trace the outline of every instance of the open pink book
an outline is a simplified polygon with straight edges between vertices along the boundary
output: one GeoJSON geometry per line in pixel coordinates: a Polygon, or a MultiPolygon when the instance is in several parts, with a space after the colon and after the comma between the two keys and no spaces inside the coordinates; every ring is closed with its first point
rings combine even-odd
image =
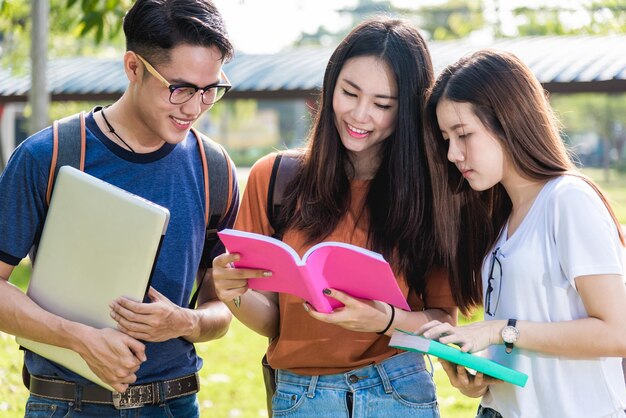
{"type": "Polygon", "coordinates": [[[217,233],[229,252],[240,254],[240,261],[234,264],[238,268],[252,268],[272,271],[272,277],[255,278],[247,281],[250,289],[287,293],[300,297],[308,302],[319,312],[332,312],[335,308],[343,306],[340,302],[323,294],[323,288],[333,288],[344,292],[356,298],[383,301],[405,310],[410,310],[406,300],[401,291],[389,265],[380,254],[349,244],[337,242],[323,242],[311,247],[301,259],[293,248],[281,241],[264,235],[229,229],[217,233]]]}

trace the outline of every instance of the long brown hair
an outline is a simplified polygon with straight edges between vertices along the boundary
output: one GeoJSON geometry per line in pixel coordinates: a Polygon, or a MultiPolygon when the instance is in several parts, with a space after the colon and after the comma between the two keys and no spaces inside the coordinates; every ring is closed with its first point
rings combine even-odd
{"type": "Polygon", "coordinates": [[[445,263],[449,270],[453,292],[459,299],[459,304],[466,300],[479,304],[482,300],[481,266],[484,258],[497,239],[512,210],[512,204],[503,186],[499,184],[483,192],[475,192],[465,183],[457,168],[447,160],[447,143],[443,140],[436,116],[436,105],[443,99],[471,104],[474,112],[481,121],[501,142],[516,170],[528,179],[545,180],[566,174],[579,176],[592,186],[604,202],[616,225],[620,239],[624,243],[621,227],[605,196],[591,180],[577,172],[560,135],[560,126],[550,106],[542,86],[528,67],[513,54],[488,49],[476,52],[443,69],[430,93],[425,113],[426,147],[433,188],[436,231],[436,241],[443,250],[445,263]]]}
{"type": "Polygon", "coordinates": [[[348,153],[341,141],[335,124],[332,104],[335,87],[339,74],[346,61],[354,57],[373,56],[388,64],[395,76],[398,93],[398,111],[394,133],[383,142],[381,163],[370,185],[365,205],[369,215],[369,246],[375,251],[382,253],[398,273],[403,273],[410,287],[419,294],[424,290],[424,277],[435,259],[432,238],[431,190],[424,150],[422,119],[426,93],[434,81],[431,59],[426,43],[416,29],[402,20],[377,18],[362,23],[351,31],[335,50],[327,64],[318,110],[310,134],[300,173],[290,185],[283,212],[283,224],[304,232],[310,243],[321,240],[332,232],[346,213],[350,203],[350,183],[352,172],[348,153]]]}

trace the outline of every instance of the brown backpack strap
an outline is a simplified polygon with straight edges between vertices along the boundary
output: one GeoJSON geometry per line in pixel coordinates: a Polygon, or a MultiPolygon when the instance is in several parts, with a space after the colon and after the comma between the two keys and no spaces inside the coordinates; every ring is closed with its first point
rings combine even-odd
{"type": "Polygon", "coordinates": [[[205,272],[212,264],[212,250],[219,241],[217,230],[220,222],[226,215],[232,203],[233,196],[232,192],[233,180],[231,160],[223,147],[192,128],[192,131],[196,138],[202,162],[205,197],[205,222],[206,228],[204,245],[200,262],[198,285],[189,303],[190,308],[195,307],[205,272]]]}
{"type": "MultiPolygon", "coordinates": [[[[225,204],[217,206],[223,206],[219,214],[221,219],[225,216],[232,202],[232,191],[233,181],[231,160],[225,150],[221,145],[216,143],[200,133],[195,128],[191,128],[196,138],[201,158],[203,169],[203,180],[205,195],[205,224],[208,225],[211,223],[211,217],[218,214],[212,212],[211,203],[211,195],[209,179],[210,177],[209,159],[206,153],[219,150],[226,165],[227,180],[226,181],[227,191],[225,204]]],[[[220,199],[218,196],[216,199],[220,199]]]]}
{"type": "Polygon", "coordinates": [[[46,202],[49,206],[56,176],[61,166],[69,165],[78,169],[84,172],[86,148],[86,138],[85,115],[84,111],[79,113],[53,122],[53,145],[51,162],[46,194],[46,202]]]}
{"type": "Polygon", "coordinates": [[[208,170],[208,165],[204,146],[203,141],[199,134],[196,130],[192,128],[194,134],[197,141],[198,147],[200,154],[203,171],[203,181],[205,200],[205,213],[204,215],[205,225],[208,225],[209,221],[210,203],[209,177],[208,170]]]}

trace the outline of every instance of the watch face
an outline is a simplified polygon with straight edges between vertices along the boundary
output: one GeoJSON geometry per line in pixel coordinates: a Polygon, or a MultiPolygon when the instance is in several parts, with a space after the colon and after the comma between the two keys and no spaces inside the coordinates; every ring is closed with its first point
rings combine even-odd
{"type": "Polygon", "coordinates": [[[503,328],[501,334],[504,342],[509,343],[514,343],[516,342],[519,335],[519,331],[515,327],[509,326],[505,326],[507,327],[503,328]]]}

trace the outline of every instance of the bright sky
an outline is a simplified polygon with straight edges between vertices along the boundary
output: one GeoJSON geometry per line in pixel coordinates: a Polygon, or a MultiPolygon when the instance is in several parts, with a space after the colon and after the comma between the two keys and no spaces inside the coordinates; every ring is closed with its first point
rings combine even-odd
{"type": "Polygon", "coordinates": [[[314,33],[321,24],[333,30],[350,24],[350,18],[337,13],[336,9],[346,6],[354,7],[356,0],[213,0],[224,16],[229,34],[237,50],[249,53],[269,53],[276,52],[293,43],[302,31],[314,33]]]}
{"type": "MultiPolygon", "coordinates": [[[[293,43],[302,31],[314,33],[321,24],[331,31],[335,31],[350,24],[350,17],[336,12],[339,8],[352,8],[357,4],[358,0],[213,0],[226,19],[227,29],[237,51],[249,53],[270,53],[277,52],[293,43]]],[[[530,7],[545,6],[560,6],[573,8],[582,3],[588,3],[589,0],[484,0],[487,12],[486,17],[491,19],[494,4],[499,2],[502,11],[501,18],[504,23],[512,21],[505,11],[522,4],[530,7]]],[[[416,5],[441,3],[442,0],[395,0],[391,2],[398,7],[412,8],[416,5]]]]}

